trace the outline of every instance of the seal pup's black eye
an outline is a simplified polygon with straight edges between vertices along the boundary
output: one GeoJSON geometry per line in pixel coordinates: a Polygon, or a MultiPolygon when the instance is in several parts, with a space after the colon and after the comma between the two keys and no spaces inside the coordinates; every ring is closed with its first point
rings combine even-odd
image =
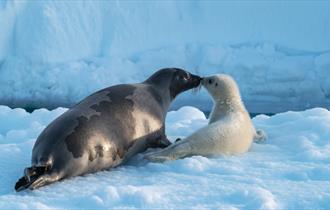
{"type": "Polygon", "coordinates": [[[218,86],[218,83],[215,83],[215,86],[218,86]]]}
{"type": "Polygon", "coordinates": [[[211,84],[212,84],[213,80],[212,82],[212,79],[209,79],[208,83],[211,84]]]}

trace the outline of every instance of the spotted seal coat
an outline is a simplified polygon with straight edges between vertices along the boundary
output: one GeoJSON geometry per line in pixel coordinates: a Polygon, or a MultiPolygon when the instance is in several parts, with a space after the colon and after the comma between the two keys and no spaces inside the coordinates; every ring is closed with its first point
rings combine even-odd
{"type": "Polygon", "coordinates": [[[171,144],[165,136],[165,117],[171,101],[180,93],[189,89],[196,87],[200,84],[201,78],[181,69],[173,68],[168,68],[157,71],[144,82],[136,84],[121,84],[103,89],[89,96],[54,120],[44,129],[35,142],[32,153],[32,166],[25,169],[23,177],[16,182],[15,189],[18,191],[29,188],[34,189],[65,178],[81,175],[118,166],[134,155],[145,150],[150,147],[165,147],[171,144]]]}

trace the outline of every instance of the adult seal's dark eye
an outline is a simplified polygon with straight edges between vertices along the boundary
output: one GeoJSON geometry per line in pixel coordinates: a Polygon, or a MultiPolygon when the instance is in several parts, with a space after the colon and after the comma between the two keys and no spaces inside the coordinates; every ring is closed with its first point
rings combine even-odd
{"type": "Polygon", "coordinates": [[[180,76],[177,76],[177,79],[182,81],[186,81],[188,79],[184,76],[182,75],[178,75],[180,76]]]}
{"type": "Polygon", "coordinates": [[[208,82],[210,84],[212,84],[213,81],[211,80],[213,79],[209,79],[208,82]]]}

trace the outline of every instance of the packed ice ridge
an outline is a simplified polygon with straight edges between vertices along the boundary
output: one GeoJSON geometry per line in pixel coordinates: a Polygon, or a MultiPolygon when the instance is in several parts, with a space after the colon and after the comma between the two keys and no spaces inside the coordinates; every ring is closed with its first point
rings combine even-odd
{"type": "MultiPolygon", "coordinates": [[[[229,73],[236,79],[242,91],[243,99],[251,112],[278,112],[288,110],[302,110],[313,107],[330,107],[330,2],[325,1],[309,2],[234,2],[211,1],[207,2],[186,1],[182,2],[172,1],[153,2],[99,1],[78,2],[64,1],[8,1],[0,1],[0,99],[2,103],[14,107],[41,107],[54,108],[60,106],[71,106],[96,90],[119,83],[141,82],[159,68],[168,67],[180,67],[204,76],[216,73],[229,73]]],[[[177,99],[173,109],[185,104],[193,105],[205,110],[209,109],[210,102],[207,95],[203,93],[193,98],[186,94],[177,99]]]]}

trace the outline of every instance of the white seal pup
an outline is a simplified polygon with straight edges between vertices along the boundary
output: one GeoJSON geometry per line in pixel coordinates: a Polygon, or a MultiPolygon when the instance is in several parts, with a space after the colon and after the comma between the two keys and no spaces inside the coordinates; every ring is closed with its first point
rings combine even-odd
{"type": "Polygon", "coordinates": [[[214,103],[212,111],[209,118],[209,124],[186,138],[179,141],[160,151],[147,154],[145,158],[151,161],[160,162],[182,158],[195,155],[208,156],[219,155],[221,154],[232,155],[244,153],[248,151],[254,139],[257,141],[265,140],[266,136],[263,131],[256,131],[249,115],[241,99],[239,89],[235,81],[230,76],[223,74],[218,74],[218,75],[207,77],[202,80],[202,83],[212,97],[214,103]]]}

